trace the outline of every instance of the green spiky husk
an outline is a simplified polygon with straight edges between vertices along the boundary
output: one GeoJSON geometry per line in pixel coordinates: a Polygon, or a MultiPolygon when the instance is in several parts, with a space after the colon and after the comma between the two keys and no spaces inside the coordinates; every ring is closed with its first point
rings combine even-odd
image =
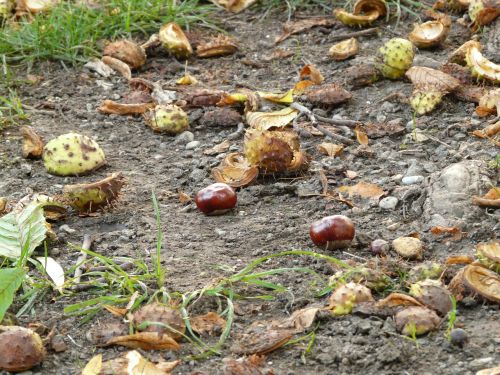
{"type": "Polygon", "coordinates": [[[396,79],[401,78],[412,65],[414,56],[414,49],[413,45],[409,40],[401,38],[393,38],[384,44],[378,51],[378,62],[377,67],[383,76],[390,79],[396,79]]]}
{"type": "Polygon", "coordinates": [[[148,113],[145,115],[145,119],[148,125],[155,131],[174,135],[181,133],[189,128],[189,117],[183,109],[175,105],[158,105],[148,113]]]}
{"type": "Polygon", "coordinates": [[[436,91],[418,91],[413,93],[410,99],[410,103],[412,108],[418,115],[422,115],[430,112],[435,109],[437,105],[441,102],[444,93],[436,91]]]}

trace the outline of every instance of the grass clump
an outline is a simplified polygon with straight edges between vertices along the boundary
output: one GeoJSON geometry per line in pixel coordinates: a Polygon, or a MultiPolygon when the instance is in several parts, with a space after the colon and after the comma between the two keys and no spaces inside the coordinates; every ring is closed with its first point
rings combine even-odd
{"type": "Polygon", "coordinates": [[[35,15],[31,22],[22,19],[19,23],[4,26],[0,33],[0,55],[4,55],[7,61],[11,63],[20,61],[32,63],[38,60],[58,60],[72,64],[76,64],[87,61],[89,57],[99,55],[103,39],[109,39],[139,37],[143,39],[158,31],[163,24],[174,21],[182,26],[187,27],[194,23],[201,23],[210,26],[209,16],[215,7],[208,5],[200,5],[198,0],[109,0],[95,9],[84,5],[79,5],[69,2],[63,2],[53,8],[46,14],[35,15]]]}

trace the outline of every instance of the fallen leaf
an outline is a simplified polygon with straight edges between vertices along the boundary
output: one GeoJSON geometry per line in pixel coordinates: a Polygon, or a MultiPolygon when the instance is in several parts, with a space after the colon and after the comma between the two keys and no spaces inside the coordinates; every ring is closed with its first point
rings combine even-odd
{"type": "Polygon", "coordinates": [[[138,333],[127,335],[114,337],[107,341],[103,346],[117,345],[126,346],[134,349],[155,350],[180,350],[180,345],[176,341],[167,334],[161,334],[157,332],[138,332],[138,333]]]}
{"type": "Polygon", "coordinates": [[[358,143],[360,143],[362,145],[368,145],[369,141],[368,137],[365,132],[361,129],[359,125],[357,125],[354,130],[358,143]]]}
{"type": "Polygon", "coordinates": [[[278,328],[295,329],[296,333],[300,333],[306,330],[311,327],[315,320],[318,312],[321,308],[316,306],[310,306],[293,312],[291,316],[287,318],[282,321],[277,322],[272,325],[278,328]]]}
{"type": "Polygon", "coordinates": [[[499,121],[495,123],[487,126],[484,129],[480,130],[475,130],[472,134],[477,137],[482,138],[489,138],[493,137],[500,132],[500,121],[499,121]]]}
{"type": "Polygon", "coordinates": [[[349,195],[349,197],[355,196],[359,196],[363,198],[367,198],[378,199],[384,194],[384,190],[378,185],[361,181],[355,185],[351,186],[343,186],[339,187],[339,192],[347,192],[349,195]]]}
{"type": "Polygon", "coordinates": [[[301,32],[317,26],[331,27],[337,22],[330,17],[321,17],[319,18],[312,18],[296,21],[290,21],[284,24],[283,29],[283,34],[275,39],[275,43],[277,44],[288,38],[290,36],[301,32]]]}
{"type": "Polygon", "coordinates": [[[22,126],[21,129],[21,133],[23,137],[22,156],[25,158],[38,158],[42,156],[44,144],[42,139],[35,131],[32,127],[28,126],[22,126]]]}
{"type": "Polygon", "coordinates": [[[474,262],[474,258],[470,256],[466,255],[457,255],[453,256],[450,256],[446,259],[445,264],[447,265],[466,264],[472,264],[470,263],[474,262]]]}
{"type": "Polygon", "coordinates": [[[142,114],[155,107],[155,103],[126,104],[120,103],[110,100],[104,100],[101,106],[98,110],[103,113],[109,114],[126,115],[142,114]]]}
{"type": "Polygon", "coordinates": [[[190,319],[191,326],[193,331],[203,336],[207,334],[210,335],[217,334],[223,331],[226,325],[226,321],[221,317],[217,314],[213,312],[209,312],[204,315],[196,316],[190,319]]]}
{"type": "Polygon", "coordinates": [[[332,106],[343,103],[347,101],[352,98],[352,94],[343,88],[339,85],[335,84],[326,84],[306,92],[306,100],[311,103],[322,106],[332,106]]]}
{"type": "Polygon", "coordinates": [[[238,49],[237,43],[230,38],[226,36],[221,34],[207,42],[201,43],[197,46],[196,52],[197,56],[203,58],[223,56],[229,55],[235,53],[238,49]]]}
{"type": "Polygon", "coordinates": [[[316,66],[311,64],[308,64],[304,66],[300,72],[300,80],[304,80],[308,79],[309,80],[316,85],[320,84],[324,81],[324,77],[316,66]]]}
{"type": "Polygon", "coordinates": [[[183,192],[179,192],[179,196],[178,196],[180,204],[185,204],[192,201],[192,198],[187,194],[183,192]]]}
{"type": "Polygon", "coordinates": [[[452,235],[452,240],[460,240],[462,237],[462,231],[457,227],[451,227],[435,226],[430,229],[430,230],[432,234],[436,235],[440,235],[445,234],[452,235]]]}
{"type": "Polygon", "coordinates": [[[292,90],[294,95],[301,95],[310,87],[315,85],[314,82],[313,82],[309,80],[304,80],[297,82],[292,90]]]}
{"type": "Polygon", "coordinates": [[[103,56],[102,58],[102,62],[104,63],[115,71],[119,72],[125,79],[130,80],[132,77],[130,66],[126,63],[116,58],[109,56],[103,56]]]}
{"type": "Polygon", "coordinates": [[[203,154],[208,155],[215,155],[226,152],[229,148],[231,144],[228,140],[224,140],[224,141],[217,145],[209,149],[204,150],[203,153],[203,154]]]}
{"type": "Polygon", "coordinates": [[[322,143],[317,146],[319,152],[320,152],[326,155],[333,157],[339,156],[342,152],[344,147],[342,145],[330,143],[322,143]]]}
{"type": "Polygon", "coordinates": [[[119,308],[115,306],[109,305],[103,305],[104,308],[112,314],[120,318],[121,318],[125,317],[129,310],[128,308],[119,308]]]}
{"type": "Polygon", "coordinates": [[[229,358],[224,358],[223,361],[224,366],[223,369],[223,375],[273,375],[274,373],[272,370],[265,366],[265,356],[251,355],[250,356],[237,359],[229,358]]]}
{"type": "Polygon", "coordinates": [[[102,364],[102,354],[98,354],[91,358],[91,360],[87,363],[85,367],[82,371],[81,375],[99,375],[101,374],[102,364]]]}
{"type": "Polygon", "coordinates": [[[298,115],[298,111],[292,108],[287,107],[278,111],[270,112],[247,112],[246,116],[246,120],[250,127],[260,130],[264,131],[273,128],[282,128],[286,126],[292,122],[298,115]]]}
{"type": "Polygon", "coordinates": [[[181,85],[194,85],[198,83],[198,81],[195,77],[188,73],[185,73],[185,75],[176,81],[176,84],[181,85]]]}
{"type": "Polygon", "coordinates": [[[227,10],[234,13],[238,13],[242,11],[248,7],[255,2],[257,1],[255,0],[209,0],[213,3],[217,5],[225,7],[226,9],[227,10]]]}
{"type": "Polygon", "coordinates": [[[275,103],[282,104],[291,104],[293,101],[293,95],[294,91],[293,89],[284,93],[280,93],[278,94],[274,93],[258,92],[256,93],[262,98],[268,100],[275,103]]]}
{"type": "Polygon", "coordinates": [[[57,290],[62,293],[62,291],[65,281],[64,271],[61,265],[51,257],[37,257],[36,259],[40,262],[45,271],[54,283],[57,290]]]}
{"type": "Polygon", "coordinates": [[[158,363],[154,364],[146,359],[137,351],[133,350],[126,353],[120,357],[107,361],[103,363],[101,375],[170,375],[174,368],[178,366],[181,361],[179,360],[171,362],[166,362],[162,361],[158,363]]]}
{"type": "Polygon", "coordinates": [[[292,56],[296,53],[295,52],[291,50],[286,50],[278,48],[277,48],[269,55],[264,56],[261,60],[267,62],[269,62],[278,59],[282,59],[287,58],[292,56]]]}

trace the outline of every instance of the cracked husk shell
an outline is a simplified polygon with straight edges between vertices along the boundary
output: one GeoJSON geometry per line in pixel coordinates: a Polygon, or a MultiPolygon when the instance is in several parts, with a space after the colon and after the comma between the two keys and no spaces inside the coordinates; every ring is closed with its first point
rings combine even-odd
{"type": "Polygon", "coordinates": [[[374,10],[361,15],[362,14],[356,15],[348,12],[343,9],[338,8],[334,10],[335,17],[341,22],[345,25],[350,26],[368,26],[380,17],[380,13],[374,10]]]}
{"type": "Polygon", "coordinates": [[[410,295],[416,298],[417,300],[433,310],[437,311],[439,315],[444,316],[452,309],[451,294],[438,280],[427,279],[411,285],[410,290],[410,295]]]}
{"type": "Polygon", "coordinates": [[[476,26],[484,26],[489,24],[495,20],[500,14],[500,3],[496,0],[470,0],[468,10],[469,17],[473,21],[476,26]]]}
{"type": "Polygon", "coordinates": [[[17,12],[23,13],[24,12],[34,13],[38,13],[50,10],[54,6],[60,2],[59,0],[19,0],[17,3],[17,12]]]}
{"type": "Polygon", "coordinates": [[[17,326],[0,326],[0,346],[1,350],[0,361],[0,370],[5,370],[11,372],[19,372],[28,370],[42,362],[46,355],[42,340],[38,334],[29,329],[17,326]]]}
{"type": "Polygon", "coordinates": [[[345,315],[351,313],[352,310],[355,304],[361,302],[374,301],[371,291],[366,286],[352,282],[344,284],[335,289],[329,299],[329,309],[331,309],[334,315],[345,315]]]}
{"type": "Polygon", "coordinates": [[[90,172],[100,167],[105,164],[105,155],[103,151],[95,141],[86,136],[75,133],[68,133],[51,140],[45,146],[43,152],[43,159],[45,167],[49,173],[61,176],[78,175],[82,175],[90,172]]]}
{"type": "Polygon", "coordinates": [[[235,152],[227,155],[222,161],[220,166],[216,167],[212,170],[212,177],[218,182],[225,183],[234,188],[247,186],[254,182],[258,176],[259,172],[258,167],[250,166],[241,153],[235,152]]]}
{"type": "Polygon", "coordinates": [[[465,59],[468,66],[471,70],[472,74],[476,77],[489,80],[496,83],[500,83],[500,65],[494,63],[487,59],[481,52],[479,43],[475,42],[468,45],[466,52],[465,59]]]}
{"type": "Polygon", "coordinates": [[[174,308],[154,302],[144,306],[133,314],[133,322],[135,326],[139,331],[150,332],[157,332],[161,334],[166,334],[176,340],[182,338],[186,328],[181,314],[178,309],[174,308]]]}
{"type": "Polygon", "coordinates": [[[238,50],[238,46],[236,42],[230,38],[224,35],[220,35],[206,43],[201,43],[197,46],[196,53],[197,57],[206,58],[213,57],[230,55],[234,53],[238,50]]]}
{"type": "Polygon", "coordinates": [[[359,0],[354,3],[353,9],[353,13],[356,14],[367,13],[373,11],[377,11],[380,16],[385,16],[388,10],[387,3],[383,0],[359,0]]]}
{"type": "Polygon", "coordinates": [[[408,38],[413,44],[419,48],[429,48],[434,47],[442,43],[446,38],[450,29],[441,22],[439,21],[429,21],[415,26],[413,30],[409,35],[408,38]]]}
{"type": "Polygon", "coordinates": [[[340,42],[332,46],[329,50],[329,56],[333,58],[333,59],[337,61],[341,61],[353,56],[357,54],[359,50],[359,43],[356,38],[351,38],[340,42]]]}
{"type": "Polygon", "coordinates": [[[380,47],[378,51],[378,62],[377,67],[383,76],[390,79],[397,79],[403,76],[405,73],[412,65],[414,56],[414,49],[413,45],[409,40],[401,38],[393,38],[380,47]]]}
{"type": "Polygon", "coordinates": [[[485,299],[495,302],[500,303],[500,275],[482,266],[474,264],[470,264],[459,271],[451,281],[449,285],[449,289],[457,300],[458,301],[462,300],[465,296],[472,295],[479,295],[485,299]]]}
{"type": "Polygon", "coordinates": [[[158,35],[163,47],[167,49],[171,53],[175,56],[179,58],[187,58],[194,52],[189,41],[179,25],[175,23],[171,22],[164,25],[160,30],[158,35]]]}
{"type": "Polygon", "coordinates": [[[403,334],[408,336],[417,335],[421,335],[433,330],[437,329],[441,321],[441,320],[437,314],[429,308],[420,306],[410,306],[398,312],[395,316],[396,329],[403,334]]]}
{"type": "Polygon", "coordinates": [[[481,264],[494,271],[500,274],[500,240],[491,240],[493,241],[480,243],[476,245],[476,256],[481,264]]]}
{"type": "Polygon", "coordinates": [[[142,66],[146,63],[146,54],[143,48],[135,43],[129,40],[120,40],[108,44],[104,49],[103,54],[105,56],[109,56],[119,60],[125,63],[134,69],[138,68],[142,66]]]}
{"type": "Polygon", "coordinates": [[[478,105],[476,109],[476,113],[481,117],[487,116],[491,114],[500,114],[500,88],[494,89],[487,92],[480,97],[478,105]]]}
{"type": "Polygon", "coordinates": [[[70,205],[81,213],[86,214],[93,212],[111,205],[118,197],[121,189],[125,183],[125,179],[121,173],[117,172],[100,181],[88,184],[84,184],[66,185],[63,190],[64,194],[64,199],[70,205]]]}
{"type": "Polygon", "coordinates": [[[181,133],[189,128],[189,118],[185,111],[181,108],[172,104],[167,105],[158,105],[153,109],[146,113],[144,116],[146,123],[156,132],[162,132],[173,135],[181,133]]]}
{"type": "Polygon", "coordinates": [[[290,144],[286,141],[284,136],[276,134],[276,131],[263,131],[248,129],[245,135],[244,146],[244,154],[250,165],[259,167],[263,173],[278,173],[287,171],[293,159],[293,150],[290,144]]]}
{"type": "Polygon", "coordinates": [[[422,91],[414,91],[410,99],[410,104],[414,111],[419,115],[423,115],[430,112],[434,110],[441,101],[444,94],[443,92],[435,91],[426,91],[425,89],[422,91]]]}

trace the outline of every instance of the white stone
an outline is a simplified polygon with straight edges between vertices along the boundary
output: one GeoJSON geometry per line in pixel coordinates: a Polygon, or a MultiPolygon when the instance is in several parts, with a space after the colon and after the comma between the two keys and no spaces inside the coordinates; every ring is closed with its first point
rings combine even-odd
{"type": "Polygon", "coordinates": [[[380,200],[379,205],[380,208],[387,210],[394,210],[396,207],[398,203],[398,198],[390,196],[389,196],[380,200]]]}

